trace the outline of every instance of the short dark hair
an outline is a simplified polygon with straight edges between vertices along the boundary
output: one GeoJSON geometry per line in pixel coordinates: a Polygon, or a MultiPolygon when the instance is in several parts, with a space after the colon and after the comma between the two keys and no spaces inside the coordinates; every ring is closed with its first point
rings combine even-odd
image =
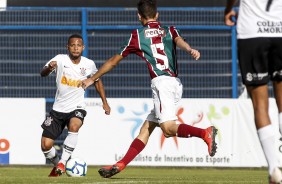
{"type": "Polygon", "coordinates": [[[74,35],[69,36],[68,41],[68,45],[70,41],[70,39],[74,38],[78,38],[82,39],[83,42],[83,39],[81,35],[77,34],[72,34],[74,35]]]}
{"type": "Polygon", "coordinates": [[[157,5],[156,0],[140,0],[138,4],[137,5],[138,12],[141,16],[142,17],[146,19],[152,18],[156,18],[155,17],[157,13],[157,5]]]}

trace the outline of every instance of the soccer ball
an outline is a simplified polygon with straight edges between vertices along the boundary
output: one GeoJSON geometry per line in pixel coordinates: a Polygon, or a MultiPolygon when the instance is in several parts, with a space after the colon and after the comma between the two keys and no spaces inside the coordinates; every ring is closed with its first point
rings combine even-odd
{"type": "Polygon", "coordinates": [[[81,177],[86,175],[87,171],[87,166],[86,162],[78,158],[71,158],[71,159],[67,161],[66,166],[66,174],[71,177],[81,177]]]}

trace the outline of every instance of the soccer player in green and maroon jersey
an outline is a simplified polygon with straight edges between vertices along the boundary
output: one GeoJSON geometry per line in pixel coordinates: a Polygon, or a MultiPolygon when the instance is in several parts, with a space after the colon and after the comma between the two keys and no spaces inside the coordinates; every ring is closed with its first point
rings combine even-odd
{"type": "Polygon", "coordinates": [[[132,31],[132,32],[128,40],[121,48],[119,53],[106,61],[102,66],[91,78],[84,80],[78,85],[85,89],[97,79],[114,68],[123,58],[132,53],[136,54],[142,58],[146,63],[151,77],[151,85],[153,96],[154,109],[151,112],[147,117],[141,128],[139,135],[134,139],[124,157],[114,165],[103,167],[98,171],[102,177],[108,178],[118,173],[125,168],[127,164],[131,162],[143,149],[147,143],[150,135],[157,126],[161,128],[165,137],[170,137],[175,136],[187,138],[192,137],[197,137],[203,139],[206,143],[208,147],[208,152],[210,156],[214,156],[217,148],[215,140],[217,129],[212,126],[206,129],[202,129],[187,125],[188,124],[176,124],[177,117],[176,114],[177,105],[181,98],[183,89],[180,79],[177,78],[178,72],[176,54],[176,46],[184,50],[196,60],[200,59],[200,53],[196,50],[191,48],[188,43],[185,42],[176,28],[172,26],[163,26],[157,21],[158,15],[157,8],[155,0],[140,0],[137,7],[139,19],[143,27],[132,31]]]}

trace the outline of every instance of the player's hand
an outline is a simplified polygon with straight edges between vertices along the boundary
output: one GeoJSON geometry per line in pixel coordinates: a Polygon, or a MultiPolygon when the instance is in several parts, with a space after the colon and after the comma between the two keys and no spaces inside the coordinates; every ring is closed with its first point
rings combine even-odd
{"type": "Polygon", "coordinates": [[[109,105],[107,104],[109,103],[105,103],[104,105],[103,103],[103,109],[105,110],[105,114],[108,115],[110,115],[111,109],[109,105]]]}
{"type": "Polygon", "coordinates": [[[81,88],[85,89],[94,83],[94,80],[90,78],[86,78],[88,79],[83,80],[80,82],[79,82],[77,87],[83,87],[81,88]]]}
{"type": "Polygon", "coordinates": [[[225,9],[224,16],[224,21],[227,26],[233,26],[235,25],[234,18],[235,17],[237,17],[237,13],[233,10],[227,11],[225,9]]]}
{"type": "Polygon", "coordinates": [[[57,67],[57,62],[56,61],[52,61],[48,64],[48,68],[52,71],[57,67]]]}
{"type": "Polygon", "coordinates": [[[196,60],[198,60],[200,57],[200,52],[199,51],[195,49],[191,49],[190,52],[191,56],[196,60]]]}

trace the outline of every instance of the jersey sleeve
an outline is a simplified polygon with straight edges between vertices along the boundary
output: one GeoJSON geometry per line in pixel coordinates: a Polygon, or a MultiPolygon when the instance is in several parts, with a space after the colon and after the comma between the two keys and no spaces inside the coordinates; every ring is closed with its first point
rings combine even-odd
{"type": "MultiPolygon", "coordinates": [[[[91,67],[91,72],[90,77],[92,77],[98,70],[94,61],[91,60],[93,63],[91,67]]],[[[99,79],[99,78],[95,80],[96,81],[100,80],[99,79]]]]}
{"type": "Polygon", "coordinates": [[[132,53],[136,53],[139,47],[139,42],[138,37],[137,30],[133,30],[130,36],[124,43],[121,47],[118,54],[123,56],[124,57],[125,57],[132,53]]]}
{"type": "Polygon", "coordinates": [[[49,66],[47,65],[52,61],[56,61],[57,63],[58,64],[61,60],[61,55],[59,55],[61,54],[57,55],[48,61],[45,65],[45,66],[49,66]]]}
{"type": "Polygon", "coordinates": [[[176,27],[172,26],[168,28],[170,29],[169,30],[171,34],[173,40],[177,37],[182,37],[180,32],[176,27]]]}
{"type": "Polygon", "coordinates": [[[93,63],[91,71],[91,76],[95,74],[98,70],[93,60],[93,63]]]}

